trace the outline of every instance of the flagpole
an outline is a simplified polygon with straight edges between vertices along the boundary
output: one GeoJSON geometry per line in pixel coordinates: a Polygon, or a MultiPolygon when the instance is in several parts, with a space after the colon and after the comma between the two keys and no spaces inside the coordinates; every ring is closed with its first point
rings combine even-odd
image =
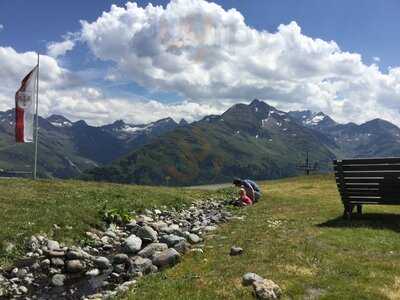
{"type": "Polygon", "coordinates": [[[36,180],[37,178],[37,170],[38,152],[38,141],[39,123],[38,112],[38,108],[39,100],[38,102],[39,90],[39,66],[40,62],[39,58],[40,56],[38,52],[37,55],[37,68],[36,95],[36,99],[35,118],[35,147],[34,160],[34,164],[33,179],[36,180]]]}

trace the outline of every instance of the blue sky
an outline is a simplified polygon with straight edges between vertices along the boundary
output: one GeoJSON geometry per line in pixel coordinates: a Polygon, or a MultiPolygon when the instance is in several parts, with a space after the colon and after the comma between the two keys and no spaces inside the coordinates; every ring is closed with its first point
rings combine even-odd
{"type": "MultiPolygon", "coordinates": [[[[373,117],[383,117],[393,121],[400,110],[400,93],[397,89],[400,44],[398,37],[400,26],[400,2],[395,0],[376,1],[368,0],[303,1],[293,0],[216,0],[207,4],[204,0],[173,0],[177,10],[167,9],[168,1],[151,1],[152,5],[162,5],[163,9],[157,13],[165,14],[170,32],[184,20],[202,23],[199,30],[207,29],[208,21],[213,20],[213,26],[224,35],[246,33],[248,38],[254,28],[257,35],[246,42],[258,53],[249,56],[245,50],[249,45],[230,45],[221,40],[213,40],[211,49],[204,50],[207,31],[197,40],[180,52],[171,56],[171,49],[162,54],[157,52],[168,47],[158,40],[152,40],[151,32],[146,29],[146,22],[161,30],[160,19],[154,20],[147,9],[146,14],[147,21],[139,21],[138,17],[144,10],[126,9],[122,18],[115,10],[110,17],[121,26],[125,40],[101,24],[108,18],[102,16],[114,4],[124,9],[126,1],[56,1],[0,0],[0,47],[11,47],[21,58],[30,51],[37,51],[49,57],[65,73],[62,80],[68,77],[68,87],[75,81],[74,94],[60,87],[60,79],[49,81],[48,105],[42,110],[49,114],[53,112],[64,113],[73,119],[87,118],[94,123],[101,123],[116,118],[116,113],[96,120],[94,108],[82,113],[79,98],[89,106],[93,103],[104,117],[107,104],[129,102],[134,106],[159,107],[164,113],[155,114],[153,118],[169,113],[176,118],[189,114],[188,119],[196,119],[205,114],[220,112],[234,103],[248,101],[255,97],[268,101],[282,109],[298,109],[309,108],[330,113],[340,121],[354,120],[352,114],[365,105],[366,98],[369,104],[367,113],[357,116],[356,121],[361,122],[373,117]],[[49,47],[50,43],[59,43],[72,39],[73,49],[55,56],[50,54],[49,47]],[[141,29],[137,33],[130,35],[131,17],[141,29]],[[57,95],[65,105],[52,106],[52,95],[57,95]],[[201,62],[192,58],[193,52],[201,55],[201,62]],[[199,8],[187,9],[195,3],[200,4],[199,8]],[[85,20],[88,26],[83,27],[79,20],[85,20]],[[149,55],[140,55],[144,51],[149,51],[149,55]],[[240,19],[240,14],[244,17],[244,25],[240,19]],[[232,7],[240,13],[232,13],[232,7]],[[197,13],[197,18],[189,19],[197,13]]],[[[0,109],[7,107],[12,92],[0,87],[0,109]]],[[[174,34],[185,40],[193,38],[198,32],[187,34],[186,28],[174,34]]],[[[122,116],[136,122],[148,120],[133,114],[127,115],[121,111],[122,116]]],[[[149,1],[135,1],[140,8],[145,8],[149,1]]],[[[3,60],[12,54],[5,50],[3,60]]],[[[16,74],[23,73],[22,67],[16,74]]]]}
{"type": "MultiPolygon", "coordinates": [[[[215,1],[226,9],[236,8],[245,16],[247,24],[260,30],[275,31],[279,24],[286,24],[294,20],[299,24],[306,35],[327,40],[335,40],[343,50],[361,53],[366,62],[372,62],[374,57],[381,58],[379,64],[383,70],[390,66],[400,65],[400,42],[398,35],[400,28],[400,2],[395,0],[376,1],[370,0],[309,0],[305,1],[291,0],[252,0],[248,1],[236,0],[215,1]]],[[[36,50],[45,51],[47,42],[59,40],[61,35],[79,30],[80,26],[79,20],[85,20],[94,21],[104,11],[108,10],[112,4],[123,5],[128,1],[76,1],[63,1],[43,0],[39,1],[17,0],[10,1],[0,0],[0,23],[5,27],[0,38],[1,45],[9,45],[20,51],[36,50]],[[24,34],[26,27],[30,29],[28,35],[24,34]]],[[[170,1],[136,1],[141,7],[150,2],[156,5],[165,5],[170,1]]]]}

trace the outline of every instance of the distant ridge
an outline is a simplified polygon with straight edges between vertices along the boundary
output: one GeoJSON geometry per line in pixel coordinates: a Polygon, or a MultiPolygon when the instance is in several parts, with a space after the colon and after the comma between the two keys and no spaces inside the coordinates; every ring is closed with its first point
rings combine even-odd
{"type": "MultiPolygon", "coordinates": [[[[340,124],[322,112],[302,111],[281,111],[262,101],[255,99],[249,104],[236,104],[220,115],[210,115],[190,124],[183,119],[178,123],[171,118],[166,118],[146,124],[133,124],[120,120],[98,127],[88,125],[84,120],[74,122],[61,115],[53,115],[47,118],[40,118],[39,171],[42,177],[76,178],[83,175],[86,179],[147,184],[169,184],[180,185],[210,183],[230,180],[232,176],[247,176],[255,178],[276,178],[298,174],[297,165],[303,162],[306,150],[311,152],[311,160],[319,163],[322,171],[331,169],[330,161],[335,157],[355,157],[400,156],[400,130],[396,125],[381,119],[375,119],[360,125],[354,123],[340,124]]],[[[30,144],[14,145],[14,110],[4,112],[0,112],[0,169],[13,170],[29,170],[32,163],[32,148],[30,144]]]]}

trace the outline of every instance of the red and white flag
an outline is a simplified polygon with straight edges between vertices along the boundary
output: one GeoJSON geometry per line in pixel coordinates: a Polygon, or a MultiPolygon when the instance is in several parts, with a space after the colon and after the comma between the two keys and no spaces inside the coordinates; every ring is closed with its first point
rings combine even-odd
{"type": "Polygon", "coordinates": [[[25,76],[21,83],[21,86],[15,95],[16,116],[15,129],[15,135],[17,143],[33,142],[34,125],[35,105],[35,99],[37,86],[36,85],[38,73],[38,66],[36,66],[29,74],[25,76]]]}

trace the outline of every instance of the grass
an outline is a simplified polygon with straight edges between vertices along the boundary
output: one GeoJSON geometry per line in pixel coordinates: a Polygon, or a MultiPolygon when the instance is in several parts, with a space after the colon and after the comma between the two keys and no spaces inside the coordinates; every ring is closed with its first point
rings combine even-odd
{"type": "Polygon", "coordinates": [[[253,299],[250,288],[241,287],[241,277],[246,272],[254,272],[262,276],[273,280],[282,287],[285,299],[400,299],[400,206],[366,206],[362,217],[355,218],[350,222],[341,219],[342,205],[333,178],[329,176],[312,176],[267,182],[261,183],[265,196],[257,205],[239,211],[246,217],[244,221],[236,220],[221,227],[214,236],[210,236],[206,241],[203,255],[186,255],[182,263],[171,269],[140,280],[136,288],[121,299],[253,299]],[[246,252],[241,256],[231,258],[228,253],[232,245],[242,246],[246,252]]]}
{"type": "MultiPolygon", "coordinates": [[[[283,299],[314,299],[318,297],[322,299],[400,299],[400,206],[366,206],[362,217],[355,218],[350,222],[341,219],[342,207],[335,183],[331,176],[311,176],[263,182],[264,198],[254,206],[237,211],[246,219],[233,221],[220,227],[216,233],[207,237],[203,255],[186,255],[181,264],[171,269],[140,279],[135,289],[120,299],[252,299],[251,289],[241,286],[241,277],[246,272],[255,272],[278,283],[284,291],[283,299]],[[243,247],[245,252],[242,256],[230,257],[228,253],[232,244],[243,247]]],[[[84,233],[90,226],[100,226],[99,210],[104,206],[132,211],[162,205],[178,207],[196,199],[222,196],[223,192],[200,190],[134,186],[73,181],[36,181],[12,179],[0,181],[0,240],[3,246],[0,251],[0,266],[7,264],[19,254],[24,240],[32,234],[42,232],[68,243],[82,239],[84,233]],[[17,250],[7,254],[4,246],[8,241],[17,245],[17,250]],[[53,230],[53,224],[61,225],[61,230],[53,230]]]]}
{"type": "Polygon", "coordinates": [[[101,222],[100,212],[105,205],[107,209],[118,209],[129,212],[133,210],[138,211],[156,206],[178,207],[195,200],[218,196],[220,192],[216,192],[157,187],[149,187],[113,184],[84,182],[80,181],[42,180],[35,181],[23,179],[0,179],[0,267],[8,264],[22,253],[24,241],[33,234],[44,233],[58,240],[68,243],[81,240],[84,236],[84,232],[90,228],[99,226],[101,222]],[[5,251],[9,242],[16,246],[13,251],[5,251]],[[54,223],[62,228],[58,230],[53,229],[54,223]]]}

